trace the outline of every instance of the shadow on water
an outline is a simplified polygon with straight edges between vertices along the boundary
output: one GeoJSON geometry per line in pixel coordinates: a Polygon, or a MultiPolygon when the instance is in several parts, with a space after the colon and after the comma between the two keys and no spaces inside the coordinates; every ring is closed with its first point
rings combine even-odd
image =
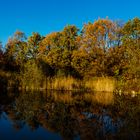
{"type": "Polygon", "coordinates": [[[0,138],[3,140],[10,140],[11,138],[15,140],[21,139],[26,139],[43,140],[47,139],[51,140],[53,139],[60,140],[58,139],[71,140],[76,139],[87,140],[91,140],[95,139],[97,140],[104,139],[109,140],[113,139],[134,140],[140,139],[140,96],[121,95],[110,93],[101,93],[103,92],[95,93],[90,93],[58,92],[54,91],[34,92],[23,92],[17,93],[8,91],[10,92],[2,93],[0,95],[0,138]]]}

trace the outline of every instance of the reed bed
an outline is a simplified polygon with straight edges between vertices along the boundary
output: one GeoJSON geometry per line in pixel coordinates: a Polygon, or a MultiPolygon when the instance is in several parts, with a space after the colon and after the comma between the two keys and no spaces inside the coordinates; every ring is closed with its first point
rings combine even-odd
{"type": "Polygon", "coordinates": [[[87,91],[94,91],[107,92],[111,92],[115,91],[116,86],[116,82],[115,79],[107,77],[100,77],[83,80],[79,80],[74,78],[70,76],[66,77],[57,77],[49,78],[51,77],[46,77],[39,73],[34,77],[33,77],[31,72],[30,71],[30,75],[22,74],[22,75],[14,73],[6,73],[2,71],[0,71],[0,76],[6,78],[4,78],[7,84],[5,84],[9,87],[19,87],[19,89],[34,90],[47,89],[60,90],[64,90],[87,91]]]}
{"type": "Polygon", "coordinates": [[[115,79],[107,77],[101,77],[97,78],[92,80],[92,79],[85,81],[85,87],[91,90],[103,92],[113,92],[115,90],[115,86],[116,82],[115,79]]]}
{"type": "Polygon", "coordinates": [[[48,78],[46,81],[46,89],[62,90],[76,90],[81,89],[82,85],[82,84],[79,80],[75,79],[74,78],[69,76],[70,77],[62,77],[48,78]]]}

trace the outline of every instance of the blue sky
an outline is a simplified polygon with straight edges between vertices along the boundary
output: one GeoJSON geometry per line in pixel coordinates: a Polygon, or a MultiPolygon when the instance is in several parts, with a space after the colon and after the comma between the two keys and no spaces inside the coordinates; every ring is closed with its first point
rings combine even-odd
{"type": "Polygon", "coordinates": [[[4,45],[10,35],[11,36],[16,30],[20,30],[26,33],[27,36],[31,35],[32,32],[38,32],[42,35],[45,35],[51,32],[58,31],[62,30],[67,24],[73,24],[80,28],[82,27],[84,23],[86,23],[90,21],[92,22],[100,17],[101,18],[105,18],[107,15],[111,20],[120,19],[126,21],[135,17],[140,17],[140,0],[0,0],[0,41],[2,41],[4,45]]]}

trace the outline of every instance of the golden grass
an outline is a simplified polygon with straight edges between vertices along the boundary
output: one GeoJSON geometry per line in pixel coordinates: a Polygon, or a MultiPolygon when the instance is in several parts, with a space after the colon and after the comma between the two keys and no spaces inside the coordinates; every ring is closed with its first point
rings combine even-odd
{"type": "Polygon", "coordinates": [[[47,84],[46,88],[48,89],[63,90],[75,90],[80,88],[81,84],[81,82],[77,80],[72,77],[68,76],[70,77],[58,77],[52,78],[47,80],[46,84],[47,84]]]}
{"type": "Polygon", "coordinates": [[[115,89],[115,82],[116,84],[115,79],[106,77],[101,77],[93,80],[91,80],[91,79],[85,82],[85,87],[87,87],[87,88],[95,91],[106,92],[113,92],[115,89]]]}
{"type": "Polygon", "coordinates": [[[113,92],[115,89],[115,85],[116,83],[114,79],[113,78],[103,77],[98,78],[94,79],[84,80],[78,80],[70,76],[68,77],[62,77],[48,78],[45,80],[44,81],[43,85],[43,89],[47,89],[62,90],[87,90],[92,91],[109,92],[113,92]]]}
{"type": "Polygon", "coordinates": [[[113,78],[106,77],[94,78],[93,80],[93,78],[85,80],[78,80],[70,76],[66,77],[56,77],[52,78],[42,77],[42,80],[40,81],[37,80],[39,79],[34,80],[34,81],[27,78],[29,80],[26,80],[27,75],[25,78],[24,78],[19,75],[15,73],[11,73],[0,71],[0,76],[5,77],[7,80],[8,85],[6,86],[11,87],[19,83],[15,83],[18,81],[19,78],[20,88],[23,89],[42,89],[46,89],[63,90],[83,90],[107,92],[112,92],[115,90],[116,82],[113,78]]]}

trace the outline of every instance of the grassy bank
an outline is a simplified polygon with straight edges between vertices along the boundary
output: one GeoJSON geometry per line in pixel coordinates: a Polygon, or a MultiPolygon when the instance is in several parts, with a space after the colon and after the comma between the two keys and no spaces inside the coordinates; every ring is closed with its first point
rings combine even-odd
{"type": "Polygon", "coordinates": [[[72,77],[68,76],[69,77],[63,77],[47,78],[48,79],[44,82],[43,87],[43,89],[47,89],[60,90],[73,90],[80,91],[78,90],[85,91],[96,91],[107,92],[111,92],[115,91],[115,79],[106,77],[102,77],[94,78],[90,79],[78,80],[72,77]]]}
{"type": "Polygon", "coordinates": [[[121,81],[123,80],[118,81],[114,78],[110,77],[96,77],[88,79],[84,79],[82,80],[76,79],[70,76],[66,77],[48,77],[42,76],[40,77],[41,74],[35,76],[37,77],[32,77],[30,72],[30,77],[26,75],[22,75],[15,73],[0,71],[0,84],[2,88],[7,88],[11,87],[18,88],[21,90],[47,90],[45,89],[54,90],[65,90],[84,91],[90,91],[109,92],[116,92],[121,93],[125,92],[134,93],[140,93],[140,89],[139,80],[131,81],[121,81]]]}
{"type": "Polygon", "coordinates": [[[90,79],[85,81],[85,87],[90,90],[98,91],[103,92],[111,92],[115,91],[116,85],[116,80],[114,78],[106,77],[96,77],[98,78],[90,79]]]}

